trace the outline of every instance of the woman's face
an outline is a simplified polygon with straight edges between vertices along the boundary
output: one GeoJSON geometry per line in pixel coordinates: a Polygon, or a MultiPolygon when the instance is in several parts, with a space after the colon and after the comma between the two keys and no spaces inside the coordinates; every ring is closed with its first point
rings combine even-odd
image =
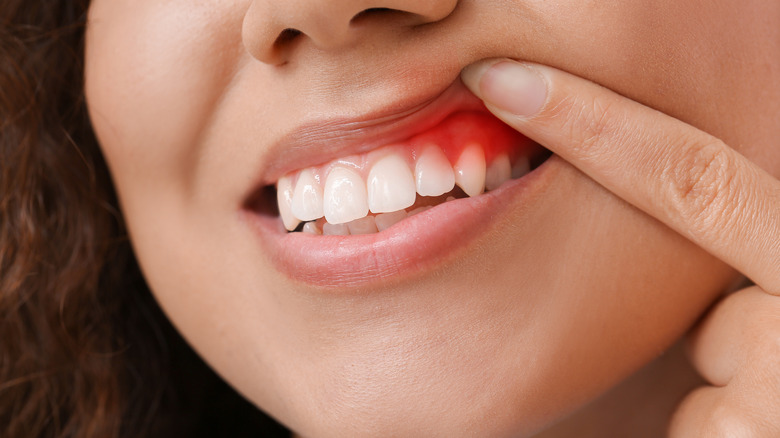
{"type": "MultiPolygon", "coordinates": [[[[780,132],[770,120],[778,114],[780,5],[776,2],[583,1],[503,0],[224,0],[92,0],[87,45],[86,86],[93,123],[114,178],[139,262],[158,301],[184,336],[221,375],[251,401],[304,436],[520,435],[534,432],[598,395],[672,344],[735,276],[734,272],[659,223],[625,203],[555,156],[532,172],[485,195],[449,201],[375,235],[336,237],[284,232],[270,187],[285,174],[339,160],[364,178],[386,144],[409,149],[409,138],[430,131],[445,117],[477,108],[457,78],[463,67],[485,57],[509,57],[551,65],[589,79],[710,132],[778,175],[780,152],[769,148],[780,132]]],[[[475,123],[473,130],[492,130],[490,124],[475,123]]],[[[322,185],[326,168],[315,168],[322,185]]]]}

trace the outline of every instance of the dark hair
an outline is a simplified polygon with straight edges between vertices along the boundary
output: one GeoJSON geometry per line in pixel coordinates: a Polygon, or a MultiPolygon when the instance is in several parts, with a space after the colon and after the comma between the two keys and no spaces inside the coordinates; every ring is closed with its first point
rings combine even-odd
{"type": "Polygon", "coordinates": [[[6,437],[259,436],[283,436],[285,431],[241,398],[204,365],[164,318],[142,279],[125,232],[110,177],[89,122],[83,92],[83,44],[88,0],[1,0],[0,9],[0,435],[6,437]]]}

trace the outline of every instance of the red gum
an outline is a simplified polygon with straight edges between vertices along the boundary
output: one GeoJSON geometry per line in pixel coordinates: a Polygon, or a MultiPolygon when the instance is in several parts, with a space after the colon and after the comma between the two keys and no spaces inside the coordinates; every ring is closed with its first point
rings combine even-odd
{"type": "MultiPolygon", "coordinates": [[[[519,156],[530,156],[534,150],[535,143],[505,124],[490,113],[479,111],[460,111],[449,116],[436,126],[405,141],[388,145],[361,155],[344,157],[314,168],[316,177],[322,185],[331,168],[338,165],[353,168],[365,179],[372,164],[388,153],[402,149],[412,171],[414,170],[414,161],[426,146],[434,144],[442,149],[453,167],[465,147],[477,143],[484,149],[487,166],[498,156],[503,153],[508,155],[513,164],[519,156]]],[[[301,169],[290,174],[294,184],[301,169]]]]}
{"type": "Polygon", "coordinates": [[[491,114],[483,112],[458,112],[451,115],[434,128],[411,138],[408,143],[414,151],[415,156],[425,146],[432,143],[441,146],[452,165],[456,163],[465,147],[474,143],[481,145],[485,153],[486,163],[491,163],[496,156],[505,153],[509,155],[510,161],[514,162],[517,156],[522,154],[523,150],[534,143],[530,140],[502,122],[491,114]]]}

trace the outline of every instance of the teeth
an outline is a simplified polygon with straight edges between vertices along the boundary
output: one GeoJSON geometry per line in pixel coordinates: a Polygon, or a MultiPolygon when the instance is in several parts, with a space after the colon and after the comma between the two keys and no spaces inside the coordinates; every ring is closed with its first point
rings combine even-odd
{"type": "Polygon", "coordinates": [[[464,149],[454,167],[456,184],[469,196],[475,196],[482,193],[485,186],[486,166],[484,152],[481,146],[477,144],[471,144],[464,149]]]}
{"type": "Polygon", "coordinates": [[[389,154],[375,163],[369,172],[368,181],[368,204],[371,212],[376,213],[392,212],[406,208],[414,204],[416,196],[416,191],[414,178],[406,162],[401,156],[394,154],[389,154]]]}
{"type": "Polygon", "coordinates": [[[300,221],[308,221],[316,219],[323,216],[323,196],[322,191],[314,176],[312,169],[305,169],[300,174],[294,192],[291,207],[292,212],[300,221]]]}
{"type": "Polygon", "coordinates": [[[522,157],[518,157],[517,161],[513,166],[511,175],[513,179],[520,178],[530,172],[530,163],[528,157],[524,156],[520,156],[522,157]]]}
{"type": "Polygon", "coordinates": [[[291,207],[293,200],[293,188],[291,178],[288,176],[284,176],[277,182],[277,198],[279,211],[284,227],[289,231],[294,230],[300,222],[292,212],[291,207]]]}
{"type": "Polygon", "coordinates": [[[375,223],[378,231],[382,231],[386,229],[399,222],[407,217],[407,213],[403,209],[395,212],[379,214],[375,216],[375,223]]]}
{"type": "Polygon", "coordinates": [[[435,145],[430,145],[425,148],[417,159],[415,166],[416,192],[423,196],[439,196],[452,190],[455,184],[455,175],[449,161],[440,148],[435,145]]]}
{"type": "Polygon", "coordinates": [[[346,223],[363,217],[368,214],[368,206],[365,182],[358,173],[350,169],[342,167],[335,167],[330,172],[326,180],[324,192],[324,215],[327,221],[332,224],[346,223]]]}
{"type": "Polygon", "coordinates": [[[485,184],[485,188],[488,190],[493,190],[497,188],[505,182],[511,179],[512,173],[512,167],[509,158],[506,154],[501,154],[495,158],[486,171],[485,184]]]}
{"type": "Polygon", "coordinates": [[[318,235],[322,234],[322,232],[317,226],[315,222],[306,222],[303,227],[303,232],[306,233],[318,235]]]}
{"type": "Polygon", "coordinates": [[[349,234],[353,235],[370,234],[376,233],[378,230],[373,216],[367,216],[362,218],[358,219],[352,221],[347,224],[349,230],[349,234]]]}
{"type": "MultiPolygon", "coordinates": [[[[486,190],[495,190],[509,179],[522,177],[530,171],[529,158],[521,155],[513,165],[505,152],[496,156],[487,168],[485,154],[481,144],[472,143],[465,146],[453,167],[439,145],[429,144],[421,149],[415,161],[414,172],[410,169],[406,158],[396,147],[374,156],[381,156],[369,170],[367,181],[363,179],[361,172],[340,162],[333,166],[323,183],[316,168],[301,169],[293,186],[294,176],[283,176],[277,183],[277,194],[279,213],[286,229],[293,232],[303,220],[303,233],[331,235],[350,235],[369,234],[384,231],[405,218],[427,210],[432,206],[419,207],[408,212],[404,210],[415,204],[417,195],[435,197],[447,194],[457,185],[470,197],[476,196],[486,190]],[[369,217],[369,211],[377,215],[369,217]]],[[[446,201],[455,200],[453,196],[447,196],[446,201]]]]}
{"type": "Polygon", "coordinates": [[[347,224],[331,224],[326,221],[323,225],[323,229],[322,234],[325,235],[350,235],[349,229],[347,224]]]}

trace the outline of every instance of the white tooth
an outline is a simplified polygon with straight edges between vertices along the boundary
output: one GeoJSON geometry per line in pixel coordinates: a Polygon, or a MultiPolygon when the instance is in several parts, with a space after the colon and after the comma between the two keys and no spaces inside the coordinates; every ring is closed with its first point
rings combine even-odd
{"type": "Polygon", "coordinates": [[[365,217],[368,213],[368,206],[366,186],[362,178],[357,172],[345,167],[335,167],[330,172],[326,180],[324,192],[324,215],[327,221],[332,224],[346,223],[359,218],[365,217]]]}
{"type": "Polygon", "coordinates": [[[512,167],[509,158],[506,154],[501,154],[495,158],[491,164],[487,169],[486,173],[485,186],[487,190],[493,190],[497,188],[505,182],[511,179],[512,167]]]}
{"type": "Polygon", "coordinates": [[[407,217],[407,213],[403,209],[398,211],[389,213],[384,213],[376,215],[375,218],[376,227],[380,232],[386,229],[399,222],[407,217]]]}
{"type": "Polygon", "coordinates": [[[401,156],[394,154],[389,154],[375,163],[369,172],[368,181],[368,203],[371,212],[376,213],[391,212],[407,208],[415,203],[416,191],[414,178],[406,162],[401,156]]]}
{"type": "Polygon", "coordinates": [[[367,216],[362,218],[354,220],[348,223],[349,232],[351,235],[372,234],[377,232],[377,227],[373,216],[367,216]]]}
{"type": "Polygon", "coordinates": [[[347,224],[331,224],[326,221],[323,225],[323,235],[349,235],[349,229],[347,224]]]}
{"type": "Polygon", "coordinates": [[[408,213],[409,218],[410,217],[428,210],[432,208],[432,206],[423,206],[412,210],[408,213]]]}
{"type": "Polygon", "coordinates": [[[294,192],[291,207],[292,213],[299,219],[303,221],[308,221],[317,219],[323,215],[323,196],[321,187],[314,177],[313,169],[304,169],[300,174],[294,192]]]}
{"type": "Polygon", "coordinates": [[[424,148],[417,159],[415,167],[416,191],[422,196],[438,196],[453,190],[455,183],[455,176],[451,164],[441,149],[435,145],[429,145],[424,148]]]}
{"type": "Polygon", "coordinates": [[[514,180],[520,178],[530,172],[530,167],[529,158],[525,156],[520,156],[512,168],[512,172],[511,176],[514,180]]]}
{"type": "Polygon", "coordinates": [[[285,228],[289,231],[294,230],[300,222],[293,214],[291,208],[293,197],[293,188],[291,179],[289,176],[285,176],[277,181],[277,198],[280,215],[285,228]]]}
{"type": "Polygon", "coordinates": [[[315,222],[306,222],[303,227],[303,232],[306,233],[318,235],[322,234],[322,232],[317,226],[315,222]]]}
{"type": "Polygon", "coordinates": [[[447,202],[455,200],[456,198],[452,196],[448,196],[446,199],[447,202]]]}
{"type": "Polygon", "coordinates": [[[458,186],[469,196],[476,196],[483,192],[485,186],[486,166],[484,152],[481,146],[477,144],[469,144],[463,151],[454,167],[455,173],[455,180],[458,186]]]}

